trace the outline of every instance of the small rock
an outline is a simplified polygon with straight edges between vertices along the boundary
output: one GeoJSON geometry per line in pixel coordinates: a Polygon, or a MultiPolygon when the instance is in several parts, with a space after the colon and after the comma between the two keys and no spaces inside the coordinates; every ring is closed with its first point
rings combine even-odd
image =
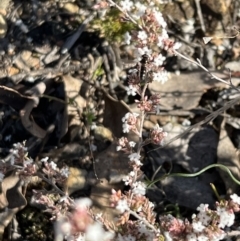
{"type": "Polygon", "coordinates": [[[63,6],[63,9],[68,12],[74,14],[78,13],[79,12],[79,8],[76,4],[68,2],[69,3],[65,3],[63,6]]]}
{"type": "Polygon", "coordinates": [[[67,191],[69,195],[70,195],[76,191],[84,189],[86,185],[87,181],[86,182],[87,171],[83,169],[72,167],[70,167],[69,170],[69,176],[66,182],[64,187],[64,191],[67,191]]]}
{"type": "Polygon", "coordinates": [[[7,30],[7,24],[6,20],[2,14],[0,14],[0,38],[4,38],[6,34],[7,30]]]}

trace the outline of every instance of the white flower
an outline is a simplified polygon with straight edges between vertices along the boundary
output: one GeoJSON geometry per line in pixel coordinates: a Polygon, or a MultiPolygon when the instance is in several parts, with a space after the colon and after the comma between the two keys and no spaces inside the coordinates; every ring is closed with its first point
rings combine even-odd
{"type": "Polygon", "coordinates": [[[128,156],[128,157],[130,160],[131,161],[139,160],[141,156],[137,153],[133,153],[128,156]]]}
{"type": "Polygon", "coordinates": [[[192,223],[193,231],[197,233],[201,232],[205,229],[205,225],[204,227],[200,221],[197,222],[194,222],[192,223]]]}
{"type": "Polygon", "coordinates": [[[106,241],[114,238],[114,233],[105,231],[101,224],[97,222],[94,223],[88,226],[85,235],[85,240],[88,241],[97,241],[101,240],[102,241],[106,241]]]}
{"type": "Polygon", "coordinates": [[[120,1],[120,4],[123,10],[126,11],[131,11],[132,5],[133,7],[133,2],[129,0],[123,0],[125,1],[120,1]]]}
{"type": "Polygon", "coordinates": [[[97,127],[97,126],[95,122],[92,122],[91,125],[91,130],[95,130],[97,127]]]}
{"type": "Polygon", "coordinates": [[[135,173],[136,172],[132,171],[126,176],[122,179],[122,180],[126,186],[131,184],[133,180],[134,175],[135,177],[135,173]]]}
{"type": "Polygon", "coordinates": [[[128,114],[127,112],[123,118],[122,117],[123,127],[123,131],[124,133],[128,133],[130,131],[130,127],[131,127],[127,122],[130,120],[128,119],[134,120],[135,117],[135,120],[137,116],[138,116],[140,115],[136,113],[132,113],[128,112],[128,114]]]}
{"type": "Polygon", "coordinates": [[[164,40],[168,39],[168,35],[166,30],[164,29],[163,28],[161,35],[158,36],[158,40],[157,47],[158,45],[161,49],[164,45],[163,43],[164,41],[164,40]]]}
{"type": "Polygon", "coordinates": [[[134,141],[130,141],[129,144],[130,147],[135,147],[136,143],[134,141]]]}
{"type": "Polygon", "coordinates": [[[48,161],[49,157],[44,157],[46,158],[42,158],[41,161],[42,162],[46,163],[48,161]]]}
{"type": "Polygon", "coordinates": [[[209,225],[210,221],[211,221],[211,217],[206,214],[208,213],[204,212],[201,212],[197,214],[197,217],[200,222],[204,225],[206,226],[209,225]]]}
{"type": "Polygon", "coordinates": [[[147,8],[145,5],[139,2],[136,2],[135,5],[137,12],[134,16],[138,19],[145,14],[145,12],[147,8]]]}
{"type": "Polygon", "coordinates": [[[128,112],[128,114],[127,112],[123,118],[122,117],[122,122],[126,122],[129,118],[129,117],[134,116],[134,117],[138,117],[140,115],[137,113],[132,113],[128,112]]]}
{"type": "MultiPolygon", "coordinates": [[[[208,241],[209,239],[209,237],[202,234],[203,235],[199,235],[197,239],[199,241],[208,241]]],[[[219,238],[219,240],[220,240],[220,239],[219,238]]]]}
{"type": "Polygon", "coordinates": [[[56,170],[57,167],[56,162],[55,164],[52,160],[49,164],[50,167],[54,170],[56,170]]]}
{"type": "Polygon", "coordinates": [[[142,164],[140,160],[140,156],[141,157],[138,153],[133,153],[131,154],[127,157],[131,160],[130,161],[136,162],[134,163],[138,166],[141,166],[142,164]]]}
{"type": "Polygon", "coordinates": [[[65,177],[68,177],[70,172],[69,173],[69,168],[67,167],[63,167],[60,171],[61,175],[65,177]]]}
{"type": "Polygon", "coordinates": [[[127,235],[122,235],[118,233],[118,235],[116,239],[116,241],[136,241],[136,237],[133,236],[129,234],[127,235]]]}
{"type": "Polygon", "coordinates": [[[82,209],[83,208],[89,208],[92,204],[92,202],[90,198],[81,198],[76,200],[75,201],[75,205],[78,209],[78,207],[82,209]]]}
{"type": "Polygon", "coordinates": [[[213,234],[211,241],[217,241],[221,240],[225,238],[226,234],[223,230],[222,233],[216,233],[216,231],[214,236],[213,234]]]}
{"type": "Polygon", "coordinates": [[[125,236],[124,240],[127,241],[136,241],[136,237],[133,236],[129,234],[130,235],[125,236]]]}
{"type": "Polygon", "coordinates": [[[117,204],[116,209],[120,211],[122,213],[123,213],[129,209],[128,205],[126,200],[125,199],[123,200],[119,200],[117,204]]]}
{"type": "Polygon", "coordinates": [[[187,239],[185,240],[190,241],[197,241],[197,237],[196,234],[192,233],[188,234],[186,237],[187,239]]]}
{"type": "Polygon", "coordinates": [[[197,208],[196,210],[200,212],[206,212],[208,210],[208,206],[210,205],[207,204],[200,204],[197,208]]]}
{"type": "Polygon", "coordinates": [[[155,240],[155,233],[154,231],[149,229],[150,228],[147,228],[145,224],[141,222],[139,222],[139,224],[137,228],[138,228],[139,233],[144,234],[146,238],[146,240],[155,240]]]}
{"type": "Polygon", "coordinates": [[[131,180],[129,176],[125,176],[122,180],[126,186],[128,186],[132,180],[132,178],[131,180]]]}
{"type": "Polygon", "coordinates": [[[180,42],[176,42],[173,47],[174,51],[175,50],[179,49],[182,45],[180,42]]]}
{"type": "Polygon", "coordinates": [[[184,119],[182,123],[182,127],[183,126],[189,127],[191,125],[191,121],[187,120],[189,119],[184,119]]]}
{"type": "Polygon", "coordinates": [[[101,219],[103,215],[103,213],[97,213],[95,216],[96,220],[101,219]]]}
{"type": "Polygon", "coordinates": [[[130,129],[129,127],[130,127],[127,123],[123,123],[123,133],[128,133],[130,129]]]}
{"type": "Polygon", "coordinates": [[[162,26],[162,28],[166,28],[167,26],[167,25],[163,17],[161,12],[155,10],[154,13],[156,19],[160,26],[162,26]]]}
{"type": "Polygon", "coordinates": [[[131,85],[129,87],[125,87],[126,91],[127,91],[127,95],[131,95],[134,96],[138,93],[135,92],[137,92],[137,88],[131,85]]]}
{"type": "Polygon", "coordinates": [[[119,151],[123,148],[121,146],[117,146],[116,149],[118,151],[119,151]]]}
{"type": "Polygon", "coordinates": [[[234,194],[230,196],[233,201],[234,202],[238,204],[239,206],[240,204],[240,197],[236,194],[234,194]]]}
{"type": "Polygon", "coordinates": [[[162,71],[153,73],[153,81],[161,82],[163,84],[167,81],[169,77],[168,76],[169,74],[165,71],[162,71]]]}
{"type": "Polygon", "coordinates": [[[225,226],[229,227],[233,225],[235,217],[235,214],[232,212],[228,210],[226,210],[226,208],[217,207],[217,214],[218,214],[220,218],[219,222],[218,227],[223,229],[224,227],[225,229],[225,226]]]}
{"type": "Polygon", "coordinates": [[[133,186],[132,192],[137,195],[145,195],[146,193],[146,185],[142,182],[138,181],[140,182],[137,182],[133,183],[132,188],[133,186]]]}
{"type": "Polygon", "coordinates": [[[133,171],[132,170],[129,174],[129,176],[134,177],[135,176],[135,172],[133,171]]]}
{"type": "Polygon", "coordinates": [[[82,241],[86,241],[85,236],[85,234],[80,233],[78,237],[75,239],[75,237],[71,237],[68,239],[66,240],[71,240],[82,241]]]}
{"type": "Polygon", "coordinates": [[[67,202],[68,200],[68,196],[65,196],[61,197],[59,201],[60,203],[63,202],[67,202]]]}
{"type": "Polygon", "coordinates": [[[138,57],[140,61],[142,57],[142,55],[146,54],[150,56],[152,52],[153,51],[146,46],[142,48],[137,48],[137,59],[138,57]]]}
{"type": "Polygon", "coordinates": [[[139,30],[138,35],[137,37],[141,40],[146,40],[148,36],[147,35],[145,31],[140,31],[139,30]]]}
{"type": "Polygon", "coordinates": [[[149,206],[150,208],[154,208],[155,207],[154,203],[153,203],[149,201],[149,206]]]}
{"type": "Polygon", "coordinates": [[[63,240],[65,236],[69,237],[70,236],[71,228],[71,224],[66,220],[62,217],[55,223],[54,228],[54,232],[58,240],[63,240]]]}
{"type": "Polygon", "coordinates": [[[129,111],[128,114],[127,112],[123,118],[122,117],[122,122],[123,122],[127,121],[131,113],[129,111]]]}
{"type": "Polygon", "coordinates": [[[125,44],[129,45],[130,43],[131,38],[132,38],[130,34],[128,33],[130,32],[126,32],[124,35],[124,40],[125,44]]]}
{"type": "Polygon", "coordinates": [[[161,54],[160,54],[155,58],[153,64],[154,62],[154,65],[158,66],[162,66],[164,61],[166,60],[166,57],[161,54]]]}
{"type": "Polygon", "coordinates": [[[135,164],[135,165],[140,166],[142,166],[143,165],[140,160],[134,160],[135,164]]]}

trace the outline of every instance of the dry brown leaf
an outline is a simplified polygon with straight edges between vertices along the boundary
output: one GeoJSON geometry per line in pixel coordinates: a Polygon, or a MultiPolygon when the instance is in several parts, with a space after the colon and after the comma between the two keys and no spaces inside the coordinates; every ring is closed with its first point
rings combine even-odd
{"type": "Polygon", "coordinates": [[[206,90],[216,86],[221,87],[228,87],[224,83],[211,79],[209,75],[204,72],[200,71],[191,71],[193,72],[181,73],[180,75],[172,74],[170,79],[164,84],[161,84],[157,82],[154,82],[149,85],[149,89],[152,93],[156,93],[160,94],[161,99],[160,104],[169,109],[180,109],[189,110],[197,107],[201,98],[203,94],[206,90]]]}
{"type": "Polygon", "coordinates": [[[111,130],[114,136],[118,138],[120,138],[122,135],[122,119],[127,112],[131,112],[131,111],[127,105],[121,100],[122,101],[119,101],[110,96],[106,91],[102,90],[103,92],[105,103],[104,116],[103,125],[111,130]]]}
{"type": "Polygon", "coordinates": [[[29,100],[27,104],[25,106],[20,112],[20,116],[22,123],[26,130],[32,134],[32,135],[42,139],[46,136],[47,132],[44,130],[34,122],[33,118],[30,117],[32,110],[32,109],[36,107],[36,101],[32,100],[29,100]]]}
{"type": "Polygon", "coordinates": [[[2,191],[0,195],[0,208],[3,212],[0,212],[0,235],[1,237],[3,233],[5,228],[11,221],[15,214],[26,206],[27,202],[25,198],[22,193],[22,182],[19,177],[19,176],[13,173],[12,174],[4,178],[1,184],[2,186],[2,191]]]}
{"type": "Polygon", "coordinates": [[[81,89],[83,84],[83,81],[79,79],[75,78],[70,75],[63,75],[62,78],[64,85],[66,97],[66,102],[68,103],[69,100],[73,100],[75,105],[76,106],[73,106],[70,104],[67,105],[67,110],[68,116],[72,117],[69,126],[74,125],[78,125],[80,124],[79,110],[81,114],[83,110],[86,106],[86,101],[80,94],[81,89]],[[77,105],[77,109],[76,107],[77,105]]]}
{"type": "Polygon", "coordinates": [[[11,106],[15,109],[20,111],[20,115],[22,122],[23,126],[33,135],[39,138],[44,138],[46,135],[46,131],[44,130],[36,124],[31,116],[32,109],[36,107],[38,104],[39,100],[38,96],[40,96],[44,93],[45,89],[45,84],[41,82],[28,91],[28,93],[32,95],[32,97],[26,96],[25,96],[21,94],[15,90],[4,86],[0,86],[0,103],[6,104],[11,106]]]}
{"type": "Polygon", "coordinates": [[[26,104],[23,109],[19,110],[21,111],[19,112],[22,123],[26,130],[28,130],[32,135],[42,139],[43,138],[46,136],[47,132],[37,125],[34,120],[31,116],[32,109],[37,107],[37,106],[39,102],[39,96],[40,96],[45,92],[46,88],[46,87],[45,83],[41,82],[40,82],[32,88],[27,91],[26,93],[31,94],[31,100],[29,100],[26,104]]]}

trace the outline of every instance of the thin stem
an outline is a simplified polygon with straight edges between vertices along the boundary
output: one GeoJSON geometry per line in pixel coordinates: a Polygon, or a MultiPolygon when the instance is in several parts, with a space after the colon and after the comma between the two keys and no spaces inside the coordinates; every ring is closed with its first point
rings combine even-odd
{"type": "MultiPolygon", "coordinates": [[[[140,119],[139,134],[139,138],[138,149],[137,153],[140,154],[140,151],[142,147],[142,135],[143,127],[145,116],[145,112],[144,110],[140,112],[140,119]]],[[[148,84],[145,84],[142,91],[141,96],[141,101],[144,101],[145,97],[145,94],[148,84]]]]}
{"type": "Polygon", "coordinates": [[[158,233],[158,230],[152,225],[144,218],[139,215],[135,212],[129,209],[128,212],[139,220],[141,221],[148,227],[157,233],[158,233]]]}
{"type": "Polygon", "coordinates": [[[213,78],[228,85],[232,87],[235,87],[232,84],[227,81],[224,80],[211,73],[207,68],[202,65],[199,59],[198,60],[198,61],[193,60],[185,56],[176,50],[174,50],[174,53],[184,59],[193,64],[198,66],[206,72],[210,74],[212,78],[213,78]]]}
{"type": "Polygon", "coordinates": [[[42,93],[41,98],[48,98],[46,99],[57,101],[66,105],[70,104],[65,101],[56,97],[43,94],[42,93]]]}
{"type": "Polygon", "coordinates": [[[208,170],[216,167],[221,169],[226,172],[227,172],[230,177],[236,184],[240,185],[240,180],[236,179],[233,175],[229,168],[221,164],[213,164],[204,168],[198,172],[194,173],[186,174],[188,173],[178,173],[166,174],[162,177],[152,182],[148,187],[149,187],[153,184],[154,184],[163,179],[167,177],[194,177],[198,176],[208,170]]]}
{"type": "Polygon", "coordinates": [[[210,183],[210,185],[213,191],[219,202],[221,201],[221,198],[214,184],[212,183],[210,183]]]}
{"type": "Polygon", "coordinates": [[[131,22],[135,24],[141,29],[142,29],[142,26],[137,23],[129,14],[125,11],[117,4],[111,0],[106,0],[113,5],[120,11],[125,14],[128,19],[132,21],[131,22]]]}
{"type": "Polygon", "coordinates": [[[37,171],[36,175],[49,184],[60,194],[63,196],[67,196],[68,200],[73,204],[74,202],[69,196],[55,185],[52,181],[45,177],[42,173],[38,172],[37,171]]]}
{"type": "Polygon", "coordinates": [[[197,12],[200,22],[202,31],[205,32],[206,30],[204,23],[202,14],[201,7],[199,2],[201,1],[199,0],[195,0],[195,3],[197,8],[197,12]]]}

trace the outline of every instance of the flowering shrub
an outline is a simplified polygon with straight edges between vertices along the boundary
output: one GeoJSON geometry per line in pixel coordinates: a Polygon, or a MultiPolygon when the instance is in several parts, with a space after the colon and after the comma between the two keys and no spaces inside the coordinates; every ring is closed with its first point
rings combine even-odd
{"type": "Polygon", "coordinates": [[[110,0],[101,2],[95,5],[95,9],[107,9],[111,6],[116,7],[122,15],[122,19],[136,25],[135,29],[127,31],[124,35],[125,44],[132,44],[135,49],[135,55],[138,62],[134,68],[128,73],[128,85],[125,89],[129,95],[139,95],[141,100],[136,100],[139,113],[127,113],[122,119],[123,133],[134,132],[138,137],[138,143],[129,140],[125,137],[120,138],[118,142],[117,151],[124,151],[128,156],[131,170],[123,179],[125,185],[129,186],[129,191],[112,190],[110,202],[112,207],[118,210],[120,216],[116,224],[112,224],[99,214],[93,214],[91,210],[91,200],[87,198],[77,200],[73,200],[58,187],[63,185],[69,174],[68,167],[63,167],[59,169],[55,163],[45,158],[41,160],[41,164],[37,166],[31,158],[27,157],[25,147],[19,143],[14,146],[9,164],[1,163],[0,170],[0,180],[10,170],[15,169],[23,181],[28,182],[30,177],[38,176],[53,186],[61,197],[54,200],[46,193],[35,190],[32,202],[43,205],[55,221],[55,241],[65,240],[108,241],[112,240],[121,241],[133,241],[137,240],[146,241],[164,240],[193,241],[222,240],[225,236],[224,228],[232,226],[235,218],[235,213],[240,211],[240,198],[234,193],[229,201],[223,200],[216,204],[216,210],[209,209],[207,204],[201,204],[197,209],[198,213],[192,215],[192,220],[182,220],[171,215],[161,216],[158,220],[154,211],[154,205],[146,196],[146,185],[143,181],[142,162],[141,151],[143,146],[152,143],[156,145],[162,145],[167,134],[158,124],[150,132],[147,138],[143,139],[142,134],[144,118],[150,113],[159,113],[160,95],[146,96],[146,89],[154,80],[164,84],[168,78],[168,74],[162,67],[166,57],[159,53],[159,49],[168,51],[173,55],[180,45],[170,40],[166,30],[167,25],[163,18],[156,1],[134,2],[128,0],[120,1],[118,5],[110,0]]]}

